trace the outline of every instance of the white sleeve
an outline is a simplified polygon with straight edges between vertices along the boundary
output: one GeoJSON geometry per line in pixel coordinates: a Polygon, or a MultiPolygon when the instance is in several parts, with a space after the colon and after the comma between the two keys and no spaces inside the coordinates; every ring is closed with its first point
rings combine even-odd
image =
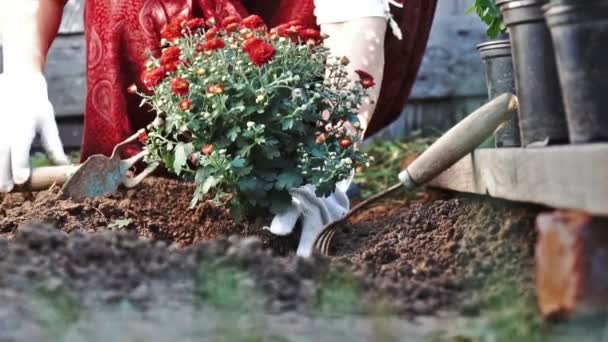
{"type": "Polygon", "coordinates": [[[315,14],[318,25],[346,22],[354,19],[370,17],[380,17],[385,18],[389,21],[390,27],[393,33],[398,39],[402,39],[402,34],[398,24],[394,19],[391,13],[391,5],[402,9],[403,3],[398,0],[314,0],[315,8],[315,14]]]}
{"type": "Polygon", "coordinates": [[[385,6],[386,0],[314,0],[315,8],[315,15],[319,25],[323,24],[343,22],[358,18],[369,17],[384,17],[388,18],[385,6]]]}

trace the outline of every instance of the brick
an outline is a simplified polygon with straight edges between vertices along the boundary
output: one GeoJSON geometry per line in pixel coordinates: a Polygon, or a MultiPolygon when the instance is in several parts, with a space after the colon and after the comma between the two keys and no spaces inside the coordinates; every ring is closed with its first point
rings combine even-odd
{"type": "Polygon", "coordinates": [[[569,318],[604,313],[608,312],[608,218],[594,218],[584,213],[575,211],[557,211],[553,213],[540,214],[537,218],[536,225],[538,236],[536,247],[536,289],[540,309],[545,318],[569,318]]]}

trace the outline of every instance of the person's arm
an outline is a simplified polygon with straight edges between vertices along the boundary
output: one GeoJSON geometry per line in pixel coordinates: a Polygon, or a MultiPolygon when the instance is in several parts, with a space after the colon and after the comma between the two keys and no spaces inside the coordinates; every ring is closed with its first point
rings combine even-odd
{"type": "Polygon", "coordinates": [[[41,67],[41,70],[44,70],[44,66],[46,62],[46,58],[51,45],[57,35],[60,26],[64,8],[66,1],[64,0],[39,0],[39,7],[36,14],[36,18],[38,29],[39,44],[40,58],[38,63],[41,67]]]}
{"type": "Polygon", "coordinates": [[[24,184],[30,177],[29,156],[31,145],[38,132],[44,147],[53,163],[64,164],[69,162],[63,150],[54,116],[54,109],[48,98],[48,87],[43,72],[49,48],[57,33],[61,19],[64,0],[3,0],[0,4],[0,30],[3,40],[3,72],[0,76],[0,192],[7,192],[12,190],[15,184],[24,184]]]}
{"type": "Polygon", "coordinates": [[[6,0],[2,5],[3,18],[1,19],[3,40],[4,66],[4,73],[25,72],[43,72],[48,50],[57,34],[61,19],[65,2],[61,0],[6,0]]]}
{"type": "Polygon", "coordinates": [[[346,56],[351,61],[347,67],[350,78],[354,81],[358,81],[358,76],[354,70],[362,70],[372,75],[374,78],[376,85],[368,90],[369,97],[362,104],[359,118],[364,129],[366,128],[374,112],[376,103],[380,92],[380,87],[382,83],[385,60],[384,51],[384,42],[387,29],[387,19],[380,17],[364,17],[360,18],[355,18],[344,22],[332,23],[321,23],[321,32],[330,36],[325,41],[325,45],[329,48],[332,55],[339,57],[346,56]]]}

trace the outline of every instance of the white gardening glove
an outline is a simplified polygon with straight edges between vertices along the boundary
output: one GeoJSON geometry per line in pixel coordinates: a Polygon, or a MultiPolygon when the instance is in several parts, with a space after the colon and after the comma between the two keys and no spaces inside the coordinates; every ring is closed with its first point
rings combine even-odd
{"type": "Polygon", "coordinates": [[[312,254],[315,240],[319,235],[325,225],[332,223],[344,217],[348,212],[350,208],[350,202],[346,193],[352,180],[352,176],[350,178],[338,183],[335,192],[327,198],[316,196],[314,186],[308,185],[294,189],[290,192],[292,196],[292,205],[284,212],[275,216],[270,227],[266,227],[272,234],[283,236],[291,234],[299,218],[301,220],[302,230],[300,239],[297,250],[297,255],[303,257],[308,257],[312,254]]]}
{"type": "Polygon", "coordinates": [[[63,150],[54,116],[53,106],[48,99],[46,82],[43,75],[34,73],[21,73],[17,74],[0,74],[0,192],[7,192],[12,190],[15,184],[23,184],[29,179],[30,173],[29,161],[31,144],[37,132],[39,132],[43,146],[47,152],[51,161],[56,164],[68,164],[69,160],[63,150]]]}
{"type": "Polygon", "coordinates": [[[3,40],[4,73],[0,75],[0,192],[7,192],[12,190],[15,184],[24,184],[30,177],[29,158],[30,148],[36,133],[40,133],[42,143],[52,162],[62,164],[69,162],[63,150],[54,116],[54,110],[48,98],[47,84],[39,64],[40,58],[40,50],[35,16],[37,3],[29,1],[12,0],[2,3],[0,22],[0,30],[3,40]]]}

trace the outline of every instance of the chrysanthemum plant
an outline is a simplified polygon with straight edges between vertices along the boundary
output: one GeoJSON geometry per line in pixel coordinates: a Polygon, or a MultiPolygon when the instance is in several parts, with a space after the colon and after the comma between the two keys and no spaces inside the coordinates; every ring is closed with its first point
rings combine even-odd
{"type": "Polygon", "coordinates": [[[161,163],[177,175],[194,177],[197,186],[192,201],[193,206],[205,198],[213,198],[219,204],[229,205],[234,218],[239,219],[245,214],[264,212],[278,213],[291,204],[289,190],[307,184],[315,185],[317,196],[328,196],[334,191],[336,183],[347,178],[357,166],[367,162],[366,156],[355,147],[362,134],[357,114],[367,88],[374,85],[373,79],[363,71],[357,71],[361,82],[350,82],[345,66],[350,62],[345,58],[331,58],[318,31],[306,29],[294,21],[269,31],[259,17],[253,16],[241,20],[230,17],[217,24],[194,19],[169,24],[163,34],[163,50],[160,58],[151,57],[141,78],[147,89],[139,91],[134,87],[129,91],[143,96],[142,104],[148,104],[156,111],[157,117],[142,138],[148,151],[147,163],[161,163]]]}

